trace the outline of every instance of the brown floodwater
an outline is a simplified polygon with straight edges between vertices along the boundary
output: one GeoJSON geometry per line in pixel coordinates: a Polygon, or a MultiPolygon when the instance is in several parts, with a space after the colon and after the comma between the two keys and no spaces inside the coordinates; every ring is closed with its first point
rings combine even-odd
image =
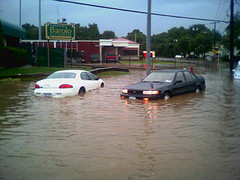
{"type": "Polygon", "coordinates": [[[162,179],[210,179],[226,180],[233,179],[240,179],[240,81],[232,80],[228,75],[228,69],[217,70],[203,70],[200,74],[206,78],[206,92],[188,94],[174,97],[168,100],[160,100],[148,101],[120,99],[121,89],[125,86],[138,81],[144,77],[145,71],[133,71],[133,74],[114,77],[102,77],[106,84],[105,88],[90,91],[83,97],[77,96],[57,99],[51,98],[36,98],[33,94],[35,82],[23,82],[0,85],[0,179],[8,180],[17,179],[29,180],[36,179],[50,180],[54,179],[71,180],[81,179],[88,180],[132,180],[145,179],[149,180],[162,179]]]}

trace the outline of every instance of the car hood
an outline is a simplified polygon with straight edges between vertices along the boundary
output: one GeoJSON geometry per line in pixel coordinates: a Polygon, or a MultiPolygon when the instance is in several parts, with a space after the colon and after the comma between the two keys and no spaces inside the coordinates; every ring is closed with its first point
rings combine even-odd
{"type": "Polygon", "coordinates": [[[133,84],[126,87],[125,87],[126,89],[137,90],[157,90],[166,86],[170,84],[171,83],[165,82],[138,82],[140,83],[133,84]]]}

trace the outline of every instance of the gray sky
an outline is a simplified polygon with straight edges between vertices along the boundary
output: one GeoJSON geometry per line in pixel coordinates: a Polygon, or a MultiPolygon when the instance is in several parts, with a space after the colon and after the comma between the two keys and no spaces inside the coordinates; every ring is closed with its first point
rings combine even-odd
{"type": "MultiPolygon", "coordinates": [[[[101,34],[106,30],[113,30],[118,37],[125,36],[134,29],[138,29],[146,35],[146,23],[147,15],[130,13],[85,6],[58,2],[51,0],[42,0],[42,25],[47,22],[56,23],[58,19],[66,18],[68,23],[80,23],[81,26],[86,26],[90,23],[97,23],[101,34]]],[[[229,21],[229,12],[230,0],[152,0],[152,12],[157,13],[182,16],[194,17],[229,21]]],[[[164,17],[152,16],[152,34],[157,34],[165,32],[173,27],[178,27],[182,26],[186,28],[194,24],[205,24],[208,28],[213,29],[214,25],[209,22],[192,20],[179,19],[164,17]]],[[[142,11],[147,11],[147,0],[73,0],[71,1],[93,4],[128,9],[142,11]]],[[[19,24],[19,5],[20,0],[0,0],[0,18],[14,24],[19,24]]],[[[39,0],[22,0],[22,19],[21,17],[22,24],[29,23],[38,26],[39,20],[38,12],[39,6],[39,0]]],[[[227,25],[226,23],[217,23],[217,30],[222,34],[227,25]]],[[[237,3],[235,11],[239,9],[239,5],[237,3]]]]}

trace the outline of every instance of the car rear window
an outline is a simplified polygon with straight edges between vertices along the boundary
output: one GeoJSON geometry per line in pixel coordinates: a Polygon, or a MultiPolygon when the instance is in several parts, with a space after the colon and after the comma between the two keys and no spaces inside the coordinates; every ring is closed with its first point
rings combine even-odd
{"type": "Polygon", "coordinates": [[[77,76],[76,75],[75,73],[55,73],[51,74],[51,75],[46,78],[48,79],[73,79],[77,76]]]}

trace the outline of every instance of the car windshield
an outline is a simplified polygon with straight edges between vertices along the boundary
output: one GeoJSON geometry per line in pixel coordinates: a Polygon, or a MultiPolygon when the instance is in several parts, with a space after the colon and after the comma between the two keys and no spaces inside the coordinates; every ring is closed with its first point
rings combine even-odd
{"type": "Polygon", "coordinates": [[[172,82],[175,74],[174,72],[154,72],[150,74],[145,78],[142,80],[145,82],[155,81],[158,82],[172,82]]]}
{"type": "Polygon", "coordinates": [[[240,71],[240,67],[239,64],[236,68],[236,71],[240,71]]]}
{"type": "Polygon", "coordinates": [[[47,77],[47,79],[74,79],[76,75],[75,73],[68,73],[64,72],[66,73],[54,73],[47,77]]]}

